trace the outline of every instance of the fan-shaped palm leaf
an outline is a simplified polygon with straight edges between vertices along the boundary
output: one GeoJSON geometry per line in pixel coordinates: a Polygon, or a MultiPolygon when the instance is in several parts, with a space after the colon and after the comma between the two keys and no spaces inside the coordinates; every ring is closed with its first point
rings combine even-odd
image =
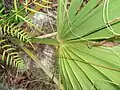
{"type": "Polygon", "coordinates": [[[91,0],[84,6],[82,6],[82,4],[83,0],[71,0],[69,8],[68,9],[67,2],[70,0],[59,0],[58,15],[58,19],[57,23],[58,29],[58,39],[60,43],[59,52],[59,62],[60,68],[61,82],[64,86],[64,90],[119,90],[120,88],[120,58],[119,54],[120,49],[119,45],[117,46],[110,47],[106,46],[106,47],[102,45],[90,48],[88,47],[91,42],[96,40],[107,39],[112,37],[117,36],[119,37],[120,29],[119,31],[120,21],[120,14],[119,10],[120,6],[119,4],[120,0],[91,0]]]}

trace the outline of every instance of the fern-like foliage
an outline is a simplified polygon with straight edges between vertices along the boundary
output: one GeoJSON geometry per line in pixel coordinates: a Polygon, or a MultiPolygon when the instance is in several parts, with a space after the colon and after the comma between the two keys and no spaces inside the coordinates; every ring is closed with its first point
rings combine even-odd
{"type": "Polygon", "coordinates": [[[46,0],[41,0],[41,2],[36,0],[21,0],[23,1],[16,0],[12,0],[10,1],[11,3],[6,2],[9,0],[3,0],[3,1],[1,0],[0,3],[0,55],[2,55],[2,60],[0,62],[3,61],[4,61],[6,65],[10,66],[14,66],[18,68],[18,67],[22,67],[24,66],[24,62],[23,61],[20,57],[17,51],[16,50],[14,43],[11,43],[11,39],[9,38],[15,38],[20,41],[26,43],[30,44],[33,48],[34,48],[30,41],[31,41],[31,40],[27,33],[23,30],[19,24],[19,22],[22,26],[23,22],[25,22],[31,26],[35,26],[33,27],[38,28],[33,24],[32,23],[31,19],[29,19],[31,15],[34,15],[34,13],[38,12],[40,9],[44,7],[45,8],[49,8],[49,7],[45,5],[51,3],[46,0]]]}
{"type": "MultiPolygon", "coordinates": [[[[2,52],[2,62],[3,62],[8,66],[17,67],[15,68],[20,68],[25,66],[24,63],[24,62],[19,55],[17,51],[16,53],[16,48],[14,47],[10,44],[9,43],[7,39],[1,39],[0,41],[0,45],[1,47],[0,48],[2,52]]],[[[0,61],[1,61],[1,60],[0,59],[0,61]]]]}
{"type": "Polygon", "coordinates": [[[6,24],[2,26],[1,25],[0,34],[2,37],[3,38],[7,38],[5,39],[1,39],[0,42],[1,49],[3,53],[2,54],[2,60],[4,61],[5,59],[6,62],[6,65],[10,65],[14,64],[12,65],[18,68],[19,66],[19,68],[24,66],[23,61],[20,57],[16,51],[16,50],[11,43],[10,45],[7,39],[8,38],[12,38],[10,37],[16,38],[23,42],[28,43],[32,45],[30,41],[30,37],[28,36],[26,32],[16,25],[14,24],[10,24],[8,23],[6,24]],[[5,58],[5,56],[6,57],[6,61],[5,58]]]}
{"type": "Polygon", "coordinates": [[[1,35],[5,36],[9,36],[19,39],[21,41],[28,43],[30,43],[30,37],[26,34],[28,33],[24,32],[25,31],[21,29],[21,28],[14,24],[10,24],[8,23],[2,27],[1,32],[0,30],[1,35]]]}

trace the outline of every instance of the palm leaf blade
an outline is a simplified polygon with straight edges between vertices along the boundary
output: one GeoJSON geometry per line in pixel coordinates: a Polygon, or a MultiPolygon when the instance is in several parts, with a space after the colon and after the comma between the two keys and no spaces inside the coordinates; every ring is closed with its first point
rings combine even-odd
{"type": "MultiPolygon", "coordinates": [[[[106,30],[105,37],[114,36],[116,32],[118,34],[120,33],[118,29],[116,29],[116,27],[111,30],[107,27],[107,23],[113,24],[115,26],[114,24],[116,24],[115,21],[120,21],[119,16],[120,18],[120,12],[118,11],[120,7],[119,2],[119,0],[114,1],[110,0],[109,0],[108,7],[109,8],[105,7],[105,5],[107,5],[103,0],[100,4],[100,1],[95,1],[95,3],[93,10],[87,12],[79,11],[78,16],[77,14],[75,18],[72,22],[72,20],[68,20],[68,23],[70,24],[65,24],[64,29],[63,27],[63,32],[59,34],[61,39],[68,40],[78,38],[83,38],[85,36],[89,35],[94,32],[95,33],[101,30],[101,31],[105,32],[105,30],[106,30]],[[99,5],[96,7],[95,9],[95,5],[96,5],[99,5]],[[103,28],[107,28],[107,29],[103,29],[103,28]],[[114,9],[113,7],[114,5],[114,9]],[[108,8],[108,12],[107,11],[108,8]],[[116,13],[113,13],[114,12],[116,13]],[[107,15],[108,14],[108,17],[107,15]],[[94,23],[91,23],[92,22],[94,23]]],[[[88,6],[87,8],[87,4],[85,9],[83,7],[83,10],[85,10],[89,9],[89,6],[91,9],[91,7],[88,2],[88,6]]],[[[92,4],[91,2],[90,4],[92,4]]]]}
{"type": "Polygon", "coordinates": [[[119,36],[120,30],[119,31],[120,21],[120,14],[119,10],[120,6],[119,4],[119,0],[90,0],[85,6],[80,9],[78,7],[82,5],[82,0],[71,0],[69,9],[66,4],[63,0],[59,0],[59,2],[63,2],[64,3],[59,3],[59,6],[63,5],[65,7],[59,7],[58,11],[60,12],[60,9],[64,10],[59,14],[61,14],[58,18],[58,41],[60,42],[59,53],[59,62],[60,68],[61,82],[64,86],[64,90],[119,90],[120,88],[120,61],[119,50],[120,52],[119,44],[116,46],[110,47],[101,45],[99,46],[93,46],[91,49],[89,46],[89,41],[90,43],[97,40],[106,39],[110,40],[111,38],[115,36],[119,36]]]}
{"type": "MultiPolygon", "coordinates": [[[[104,88],[108,89],[109,90],[116,90],[120,89],[120,87],[118,86],[116,86],[120,84],[120,79],[115,77],[120,77],[120,73],[119,68],[120,70],[119,60],[118,56],[112,52],[111,52],[112,50],[111,49],[107,47],[107,48],[102,47],[98,48],[89,49],[86,45],[77,43],[79,44],[66,44],[65,46],[63,45],[62,51],[65,51],[60,56],[65,59],[60,59],[61,63],[65,66],[60,66],[60,67],[65,69],[64,74],[68,79],[67,83],[66,85],[69,83],[75,83],[70,85],[74,86],[72,90],[92,90],[96,89],[105,90],[104,88]],[[108,57],[103,58],[106,54],[108,57]],[[102,56],[103,55],[105,55],[100,57],[100,52],[102,56]],[[80,49],[84,47],[84,50],[80,49]],[[80,48],[78,50],[78,47],[82,47],[80,48]],[[79,88],[82,87],[81,89],[79,88]],[[109,57],[110,56],[112,57],[109,57]]],[[[66,88],[65,90],[67,90],[66,88]]],[[[65,79],[66,81],[66,78],[65,79]]]]}

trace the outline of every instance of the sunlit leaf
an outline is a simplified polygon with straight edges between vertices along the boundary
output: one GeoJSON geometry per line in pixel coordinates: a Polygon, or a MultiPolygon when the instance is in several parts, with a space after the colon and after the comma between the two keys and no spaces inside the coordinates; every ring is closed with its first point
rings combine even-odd
{"type": "MultiPolygon", "coordinates": [[[[89,0],[87,4],[83,6],[82,5],[82,0],[71,0],[70,5],[70,7],[68,7],[66,2],[63,0],[59,0],[58,15],[58,20],[57,24],[58,30],[58,41],[60,42],[59,51],[59,63],[61,80],[61,84],[63,84],[65,90],[119,90],[120,88],[120,48],[119,43],[115,46],[110,47],[106,45],[95,46],[89,47],[89,42],[92,42],[97,40],[106,39],[110,39],[111,37],[118,36],[119,38],[120,29],[119,31],[120,21],[120,14],[119,10],[120,6],[119,4],[119,0],[89,0]],[[80,8],[77,7],[82,7],[80,8]]],[[[114,37],[112,40],[114,41],[114,37]]]]}

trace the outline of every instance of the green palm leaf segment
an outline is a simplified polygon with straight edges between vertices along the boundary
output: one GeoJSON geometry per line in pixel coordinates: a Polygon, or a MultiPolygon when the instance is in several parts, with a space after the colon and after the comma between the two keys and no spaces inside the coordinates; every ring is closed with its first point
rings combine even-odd
{"type": "Polygon", "coordinates": [[[71,0],[70,8],[68,9],[67,10],[66,3],[67,0],[63,1],[64,0],[59,0],[58,20],[58,27],[59,39],[62,40],[67,40],[79,38],[92,39],[108,38],[108,37],[116,35],[120,33],[120,31],[118,27],[120,24],[120,14],[119,10],[120,6],[119,4],[119,0],[90,0],[80,11],[79,9],[81,4],[83,0],[71,0]]]}
{"type": "Polygon", "coordinates": [[[70,6],[67,5],[68,1],[66,0],[59,0],[58,15],[58,19],[57,23],[58,29],[58,41],[60,42],[59,53],[59,62],[60,68],[61,82],[64,86],[64,90],[120,90],[120,45],[111,47],[100,46],[89,48],[88,46],[88,42],[91,42],[96,40],[107,39],[112,37],[117,36],[119,37],[120,29],[120,11],[119,13],[120,5],[119,6],[120,1],[118,0],[89,0],[89,2],[84,6],[82,6],[83,0],[71,0],[70,5],[70,6]]]}

